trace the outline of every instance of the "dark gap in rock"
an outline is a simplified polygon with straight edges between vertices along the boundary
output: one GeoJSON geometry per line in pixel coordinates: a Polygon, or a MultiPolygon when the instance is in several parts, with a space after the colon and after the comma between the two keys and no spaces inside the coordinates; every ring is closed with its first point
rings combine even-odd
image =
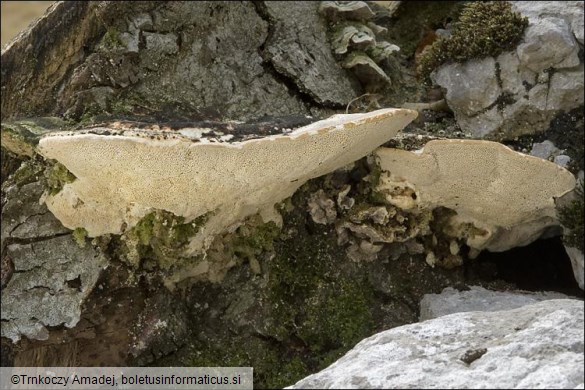
{"type": "Polygon", "coordinates": [[[83,290],[81,288],[82,284],[80,276],[77,276],[76,278],[69,280],[66,281],[66,285],[71,288],[75,289],[80,292],[83,290]]]}
{"type": "MultiPolygon", "coordinates": [[[[288,90],[290,95],[300,100],[308,111],[311,105],[318,107],[325,106],[320,103],[308,92],[303,90],[291,76],[280,71],[272,62],[270,53],[266,49],[267,44],[273,41],[276,29],[277,20],[271,16],[264,2],[259,1],[252,2],[259,17],[267,23],[268,27],[268,32],[265,40],[258,49],[259,55],[263,59],[262,64],[263,69],[278,82],[284,85],[288,90]]],[[[336,105],[332,105],[331,108],[341,108],[336,105]]]]}
{"type": "Polygon", "coordinates": [[[467,273],[477,273],[478,277],[488,282],[499,279],[516,285],[520,289],[530,291],[556,291],[569,295],[583,298],[584,292],[579,288],[574,276],[570,260],[565,251],[560,237],[538,240],[528,246],[516,248],[500,253],[484,251],[476,259],[468,263],[467,273]]]}
{"type": "Polygon", "coordinates": [[[12,343],[9,339],[2,337],[0,345],[0,367],[14,367],[14,348],[12,343]]]}

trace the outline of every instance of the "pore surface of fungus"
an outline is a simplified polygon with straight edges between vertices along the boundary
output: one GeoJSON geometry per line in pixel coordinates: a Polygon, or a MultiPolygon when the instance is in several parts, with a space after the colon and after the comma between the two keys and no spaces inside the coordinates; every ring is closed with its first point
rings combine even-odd
{"type": "Polygon", "coordinates": [[[215,235],[235,226],[246,217],[259,213],[266,220],[279,221],[279,216],[274,209],[274,204],[290,196],[306,181],[337,169],[364,156],[391,138],[417,116],[415,111],[403,109],[384,109],[364,114],[338,115],[297,129],[285,135],[273,135],[241,142],[228,142],[230,137],[211,139],[201,138],[202,131],[184,129],[178,132],[158,130],[154,131],[134,129],[116,130],[109,128],[93,128],[85,131],[52,133],[40,139],[38,149],[44,157],[59,161],[76,177],[75,181],[65,184],[60,192],[46,196],[47,206],[66,227],[73,229],[83,227],[90,237],[111,233],[120,234],[132,227],[143,217],[154,210],[164,210],[184,218],[186,223],[205,214],[210,216],[190,242],[188,254],[198,253],[207,248],[215,235]],[[197,138],[190,137],[190,133],[197,133],[197,138]]]}
{"type": "Polygon", "coordinates": [[[547,228],[558,224],[554,199],[572,190],[576,181],[570,172],[548,161],[516,152],[497,142],[470,140],[441,140],[427,142],[422,152],[410,152],[398,149],[380,148],[375,153],[383,171],[378,188],[389,203],[408,210],[431,209],[442,207],[455,211],[444,228],[447,234],[464,240],[470,248],[477,250],[503,251],[516,246],[524,246],[540,237],[547,228]]]}

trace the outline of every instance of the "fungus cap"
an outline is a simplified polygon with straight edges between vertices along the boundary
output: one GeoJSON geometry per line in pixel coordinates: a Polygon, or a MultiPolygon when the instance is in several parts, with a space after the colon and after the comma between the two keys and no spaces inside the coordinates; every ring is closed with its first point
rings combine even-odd
{"type": "MultiPolygon", "coordinates": [[[[267,220],[278,220],[273,205],[290,196],[306,181],[344,166],[364,156],[388,140],[417,116],[415,111],[404,109],[383,109],[369,113],[338,115],[297,129],[286,135],[275,135],[239,142],[215,141],[207,142],[189,137],[190,132],[154,131],[133,129],[114,132],[108,128],[95,128],[83,131],[50,133],[39,141],[38,151],[48,159],[55,159],[65,166],[77,179],[71,183],[67,183],[59,193],[47,196],[46,202],[49,209],[68,228],[84,227],[90,237],[111,233],[118,234],[135,225],[141,218],[154,209],[166,210],[189,221],[207,213],[210,217],[191,242],[191,252],[197,252],[207,247],[214,235],[234,226],[248,216],[259,213],[267,220]]],[[[202,132],[192,131],[200,137],[202,132]]]]}
{"type": "Polygon", "coordinates": [[[434,208],[442,206],[456,211],[457,215],[453,218],[452,223],[461,226],[466,223],[472,223],[478,228],[484,230],[486,234],[468,237],[467,243],[471,248],[501,251],[514,247],[526,245],[538,238],[548,226],[558,225],[554,200],[575,188],[575,179],[570,172],[548,161],[516,152],[501,144],[489,141],[469,140],[435,140],[427,143],[421,152],[410,152],[398,149],[380,148],[375,152],[381,168],[385,173],[380,180],[379,189],[388,194],[400,187],[411,189],[408,197],[388,195],[387,199],[389,203],[405,208],[434,208]]]}
{"type": "Polygon", "coordinates": [[[376,16],[366,2],[362,1],[347,1],[343,2],[337,1],[322,1],[319,8],[319,12],[326,16],[330,20],[335,21],[340,19],[353,20],[369,20],[376,16]]]}

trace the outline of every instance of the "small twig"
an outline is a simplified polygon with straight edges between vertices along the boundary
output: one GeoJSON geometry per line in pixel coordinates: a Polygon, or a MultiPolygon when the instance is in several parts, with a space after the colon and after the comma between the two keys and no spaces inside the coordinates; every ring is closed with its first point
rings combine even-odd
{"type": "Polygon", "coordinates": [[[371,93],[366,93],[353,99],[347,104],[345,113],[347,114],[349,113],[349,109],[351,105],[351,104],[360,99],[364,97],[370,96],[374,94],[371,93]]]}

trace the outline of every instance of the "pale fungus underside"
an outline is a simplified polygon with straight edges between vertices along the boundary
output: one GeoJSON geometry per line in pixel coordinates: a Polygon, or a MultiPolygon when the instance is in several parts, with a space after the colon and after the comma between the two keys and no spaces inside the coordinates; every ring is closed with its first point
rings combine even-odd
{"type": "Polygon", "coordinates": [[[121,234],[134,226],[145,216],[155,210],[165,210],[190,222],[203,215],[208,215],[205,225],[200,227],[188,246],[185,255],[194,255],[204,252],[218,233],[235,229],[246,217],[259,213],[265,221],[279,221],[280,217],[274,208],[275,204],[290,196],[306,181],[338,169],[364,156],[394,136],[417,116],[415,111],[403,109],[385,109],[363,114],[338,115],[297,129],[285,135],[275,135],[239,142],[230,142],[230,136],[206,138],[203,129],[186,129],[176,132],[161,130],[152,131],[141,129],[113,130],[109,128],[94,128],[84,131],[51,133],[40,139],[38,149],[41,154],[64,165],[76,178],[73,182],[64,184],[62,191],[46,196],[46,203],[50,211],[69,229],[84,228],[90,238],[106,234],[121,234]]]}

